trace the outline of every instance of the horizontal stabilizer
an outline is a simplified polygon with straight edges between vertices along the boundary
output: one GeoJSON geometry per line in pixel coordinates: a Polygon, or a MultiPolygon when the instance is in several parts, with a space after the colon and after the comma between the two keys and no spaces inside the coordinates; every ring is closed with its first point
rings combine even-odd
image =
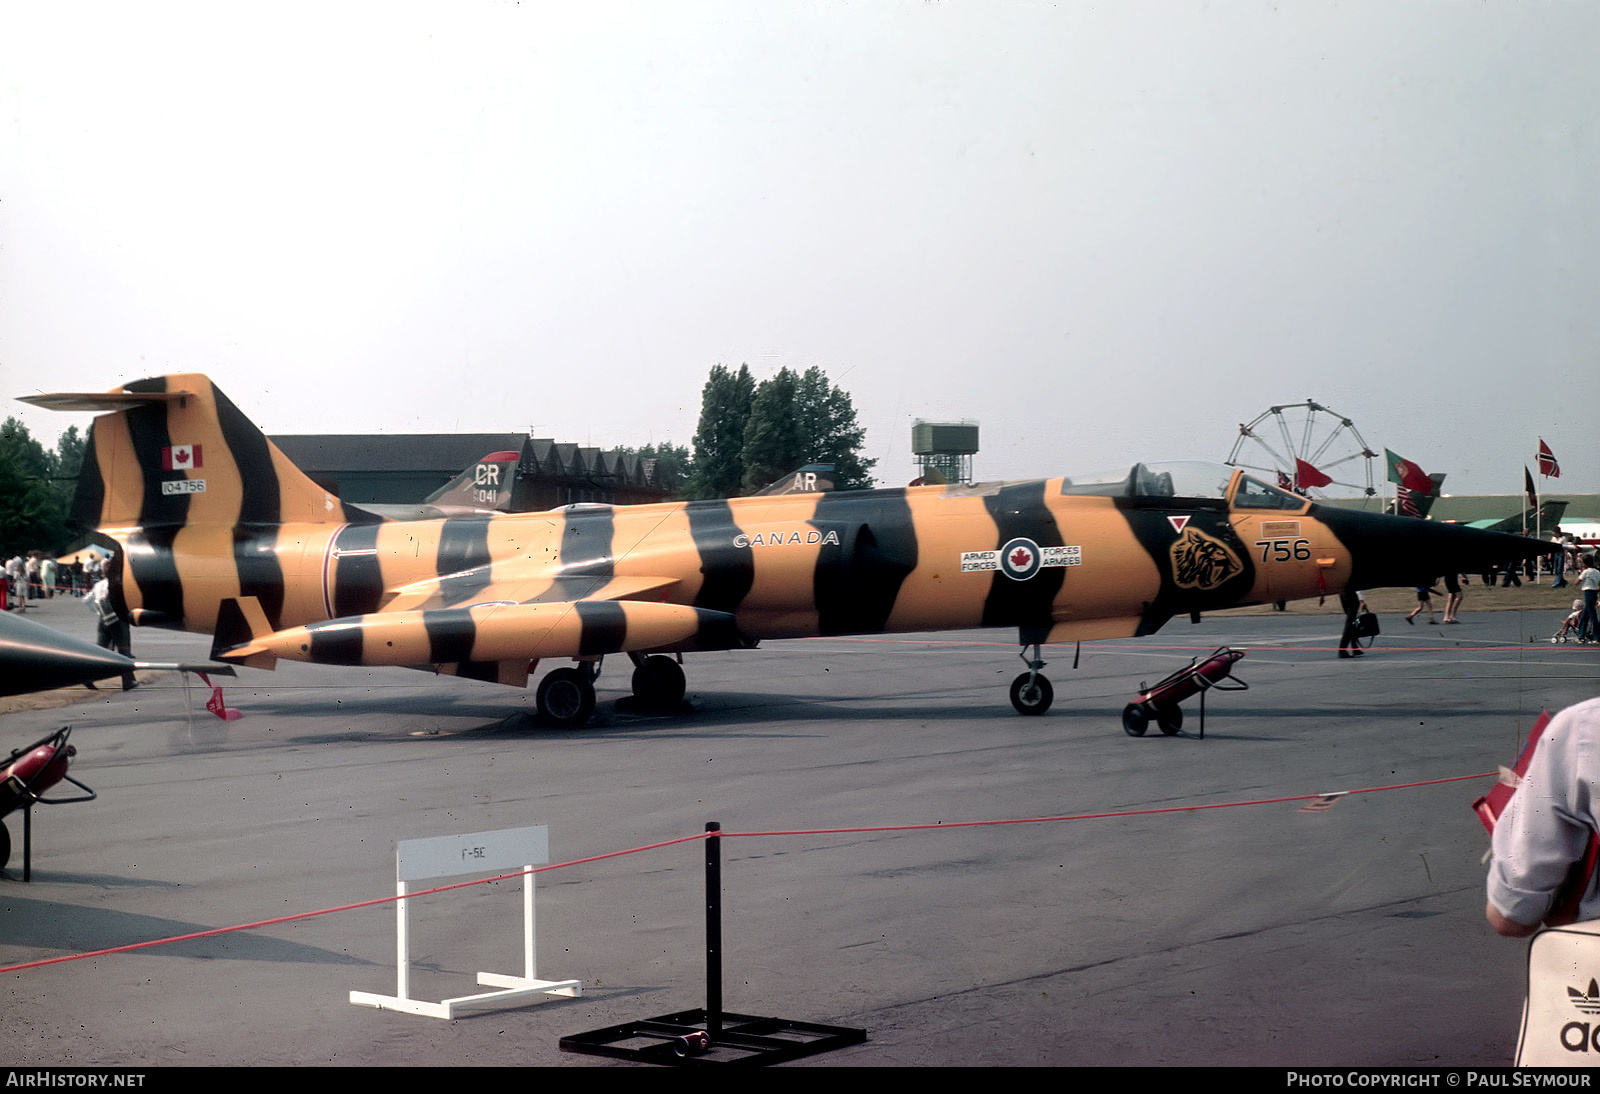
{"type": "Polygon", "coordinates": [[[104,413],[129,410],[154,404],[179,402],[193,393],[182,390],[151,392],[130,392],[121,390],[101,393],[57,393],[18,397],[20,401],[46,409],[56,411],[104,413]]]}

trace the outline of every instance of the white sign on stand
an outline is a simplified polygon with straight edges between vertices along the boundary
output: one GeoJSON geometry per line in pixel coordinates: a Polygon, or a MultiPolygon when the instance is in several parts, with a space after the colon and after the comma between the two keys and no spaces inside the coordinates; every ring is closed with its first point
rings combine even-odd
{"type": "Polygon", "coordinates": [[[534,827],[404,841],[397,844],[397,987],[394,997],[351,990],[350,1003],[448,1019],[471,1007],[502,1006],[516,998],[541,994],[574,997],[581,995],[581,980],[544,981],[536,976],[535,877],[531,867],[549,862],[547,826],[534,827]],[[433,1002],[409,998],[409,961],[408,882],[520,868],[524,873],[524,967],[523,976],[478,972],[477,983],[501,990],[433,1002]]]}

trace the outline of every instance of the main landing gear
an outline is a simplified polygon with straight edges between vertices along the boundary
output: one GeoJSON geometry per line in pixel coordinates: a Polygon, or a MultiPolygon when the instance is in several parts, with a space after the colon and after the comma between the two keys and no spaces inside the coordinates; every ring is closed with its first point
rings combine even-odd
{"type": "Polygon", "coordinates": [[[1016,710],[1023,715],[1040,715],[1046,712],[1053,702],[1053,688],[1049,680],[1039,672],[1046,664],[1041,658],[1040,642],[1025,643],[1019,655],[1029,670],[1016,677],[1010,686],[1010,700],[1016,710]],[[1034,655],[1028,658],[1027,649],[1030,644],[1034,655]]]}
{"type": "Polygon", "coordinates": [[[555,669],[548,673],[539,684],[536,694],[537,708],[540,718],[548,724],[561,728],[577,728],[586,724],[594,712],[596,701],[594,681],[600,671],[598,661],[581,661],[576,666],[555,669]]]}
{"type": "Polygon", "coordinates": [[[634,697],[641,704],[654,710],[669,710],[677,707],[683,700],[686,690],[686,678],[679,661],[667,655],[646,656],[635,653],[629,655],[635,666],[631,683],[634,697]]]}
{"type": "MultiPolygon", "coordinates": [[[[600,659],[580,661],[575,666],[552,670],[541,680],[536,693],[537,710],[542,722],[560,728],[577,728],[586,724],[594,713],[596,702],[594,682],[600,671],[600,659]]],[[[653,710],[670,710],[680,706],[686,692],[686,678],[679,661],[672,656],[629,653],[635,667],[631,681],[634,698],[640,705],[653,710]]]]}

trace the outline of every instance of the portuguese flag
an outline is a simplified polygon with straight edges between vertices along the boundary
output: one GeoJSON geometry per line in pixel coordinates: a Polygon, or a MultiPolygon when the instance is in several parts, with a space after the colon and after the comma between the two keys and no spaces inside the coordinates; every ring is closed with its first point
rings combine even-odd
{"type": "Polygon", "coordinates": [[[1388,480],[1409,490],[1426,496],[1431,494],[1433,490],[1432,479],[1416,464],[1399,456],[1385,448],[1385,455],[1388,480]]]}

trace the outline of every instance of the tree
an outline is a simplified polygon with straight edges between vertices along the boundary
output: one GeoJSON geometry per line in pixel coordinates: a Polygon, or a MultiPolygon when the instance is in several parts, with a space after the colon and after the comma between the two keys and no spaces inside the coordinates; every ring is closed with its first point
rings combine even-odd
{"type": "Polygon", "coordinates": [[[86,449],[86,440],[74,424],[59,436],[55,452],[47,454],[50,462],[49,473],[50,484],[64,512],[70,513],[72,502],[86,449]]]}
{"type": "Polygon", "coordinates": [[[65,519],[66,505],[52,484],[51,477],[57,463],[56,454],[47,451],[32,437],[24,424],[14,418],[8,418],[0,427],[0,555],[7,558],[36,548],[53,552],[65,545],[69,537],[65,519]]]}
{"type": "Polygon", "coordinates": [[[833,464],[835,489],[865,489],[875,484],[870,471],[878,461],[862,458],[859,453],[865,441],[864,429],[858,424],[852,401],[844,390],[830,383],[820,368],[813,366],[800,377],[795,396],[794,414],[801,435],[806,439],[805,462],[833,464]]]}
{"type": "Polygon", "coordinates": [[[808,463],[832,463],[838,489],[858,489],[873,486],[871,470],[877,461],[859,455],[865,436],[848,393],[830,382],[820,368],[812,366],[802,376],[785,367],[757,388],[744,364],[736,375],[721,365],[715,365],[704,388],[699,428],[696,434],[694,471],[686,495],[691,498],[718,498],[753,492],[808,463]]]}
{"type": "Polygon", "coordinates": [[[752,400],[744,431],[742,488],[744,493],[755,493],[806,462],[807,438],[802,432],[796,414],[796,398],[798,379],[789,368],[782,368],[774,377],[761,383],[752,400]]]}
{"type": "Polygon", "coordinates": [[[733,496],[738,493],[743,477],[743,454],[746,423],[755,391],[755,384],[747,365],[741,365],[737,373],[730,372],[724,365],[714,365],[703,389],[702,410],[694,440],[693,468],[686,494],[691,499],[718,498],[733,496]]]}

